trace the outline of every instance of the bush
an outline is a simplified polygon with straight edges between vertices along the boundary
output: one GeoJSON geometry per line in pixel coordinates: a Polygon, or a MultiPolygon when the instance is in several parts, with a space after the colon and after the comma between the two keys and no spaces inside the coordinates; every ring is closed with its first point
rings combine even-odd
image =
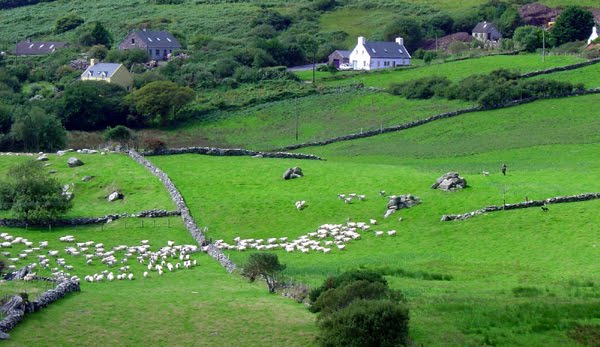
{"type": "Polygon", "coordinates": [[[272,293],[276,290],[280,274],[286,267],[285,265],[280,263],[276,254],[270,253],[252,253],[248,259],[242,270],[242,274],[244,277],[248,277],[251,282],[255,282],[256,278],[261,278],[265,280],[267,284],[269,292],[272,293]]]}
{"type": "Polygon", "coordinates": [[[18,113],[12,126],[10,134],[13,139],[23,144],[24,149],[28,151],[53,151],[64,147],[66,143],[66,132],[63,126],[56,116],[46,113],[42,108],[34,108],[18,113]]]}
{"type": "Polygon", "coordinates": [[[542,47],[542,32],[540,28],[529,25],[525,25],[517,28],[514,33],[513,38],[514,44],[517,49],[521,49],[530,52],[535,52],[536,49],[542,47]]]}
{"type": "Polygon", "coordinates": [[[76,28],[84,23],[84,19],[76,14],[68,14],[56,20],[54,32],[58,33],[62,33],[76,28]]]}
{"type": "Polygon", "coordinates": [[[557,46],[569,42],[587,39],[595,23],[593,14],[589,11],[577,6],[569,6],[561,12],[550,32],[550,41],[557,46]]]}
{"type": "Polygon", "coordinates": [[[380,274],[376,272],[359,270],[352,271],[348,271],[334,277],[328,277],[321,286],[314,289],[309,293],[309,298],[312,303],[316,302],[321,293],[326,290],[335,288],[347,283],[364,280],[372,283],[379,282],[387,285],[386,279],[380,274]]]}
{"type": "Polygon", "coordinates": [[[110,127],[105,131],[103,136],[105,140],[109,141],[113,141],[121,143],[127,142],[131,139],[133,135],[130,129],[122,125],[119,125],[111,129],[110,127]]]}
{"type": "Polygon", "coordinates": [[[31,160],[17,165],[9,170],[5,178],[0,186],[0,210],[10,210],[15,214],[17,218],[36,224],[44,223],[53,221],[70,209],[71,203],[62,194],[62,186],[57,180],[48,175],[41,162],[31,160]]]}
{"type": "Polygon", "coordinates": [[[324,346],[401,346],[409,344],[409,329],[408,325],[409,319],[408,310],[405,305],[387,300],[358,300],[345,307],[318,321],[320,332],[318,339],[319,343],[324,346]]]}
{"type": "Polygon", "coordinates": [[[400,292],[391,291],[386,284],[379,282],[371,282],[363,280],[348,282],[341,286],[324,291],[317,299],[310,308],[310,312],[321,312],[321,317],[343,308],[347,306],[354,301],[361,299],[367,300],[388,299],[394,301],[403,301],[404,299],[400,292]]]}
{"type": "Polygon", "coordinates": [[[195,96],[193,90],[187,87],[182,87],[170,81],[156,81],[148,84],[130,95],[130,99],[139,115],[142,117],[142,123],[153,126],[170,124],[177,120],[177,116],[179,109],[192,101],[195,96]]]}
{"type": "Polygon", "coordinates": [[[145,150],[150,151],[159,151],[167,149],[167,145],[166,144],[163,140],[156,138],[149,138],[144,141],[144,146],[145,150]]]}
{"type": "Polygon", "coordinates": [[[390,94],[401,95],[409,99],[429,99],[436,95],[444,95],[446,88],[451,85],[451,81],[447,77],[437,76],[432,76],[414,80],[399,84],[392,84],[389,89],[390,94]]]}

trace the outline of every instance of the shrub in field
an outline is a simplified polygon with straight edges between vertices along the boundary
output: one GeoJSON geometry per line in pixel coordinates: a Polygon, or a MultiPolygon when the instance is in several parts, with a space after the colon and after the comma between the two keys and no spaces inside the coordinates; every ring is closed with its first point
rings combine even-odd
{"type": "Polygon", "coordinates": [[[276,254],[268,253],[253,253],[249,258],[242,271],[242,275],[249,278],[252,283],[257,278],[261,278],[265,280],[267,284],[269,292],[274,293],[278,284],[280,273],[284,270],[286,266],[280,263],[276,254]]]}
{"type": "Polygon", "coordinates": [[[357,270],[352,271],[348,271],[334,277],[328,277],[321,286],[313,289],[309,294],[309,298],[312,303],[316,302],[321,293],[329,289],[332,289],[340,286],[346,283],[357,281],[365,281],[373,283],[378,282],[387,285],[387,281],[380,273],[369,271],[357,270]]]}
{"type": "Polygon", "coordinates": [[[130,97],[135,108],[142,118],[142,122],[147,125],[165,125],[171,123],[177,119],[177,111],[192,100],[195,96],[194,91],[187,87],[182,87],[170,81],[157,81],[150,83],[133,93],[130,97]]]}
{"type": "Polygon", "coordinates": [[[62,194],[62,188],[60,183],[46,172],[41,162],[31,160],[17,165],[11,168],[0,185],[0,209],[5,210],[10,210],[19,218],[34,223],[45,223],[56,219],[70,209],[71,203],[62,194]]]}
{"type": "Polygon", "coordinates": [[[60,18],[56,21],[54,30],[56,33],[60,33],[68,31],[76,28],[84,23],[84,19],[76,14],[71,13],[64,16],[60,18]]]}
{"type": "Polygon", "coordinates": [[[167,147],[166,143],[162,140],[157,138],[149,138],[144,140],[144,148],[149,151],[158,151],[166,149],[167,147]]]}
{"type": "Polygon", "coordinates": [[[348,282],[341,286],[327,290],[321,293],[310,309],[311,312],[321,312],[321,315],[326,315],[343,308],[347,306],[354,301],[362,299],[367,300],[387,299],[399,302],[404,300],[403,296],[400,292],[390,290],[387,285],[381,282],[371,282],[363,280],[348,282]]]}
{"type": "Polygon", "coordinates": [[[399,84],[392,84],[390,87],[390,93],[397,95],[401,95],[409,99],[428,99],[436,95],[442,95],[445,88],[446,88],[452,83],[448,78],[440,76],[431,76],[415,80],[414,80],[399,84]]]}
{"type": "Polygon", "coordinates": [[[110,126],[104,133],[104,139],[108,141],[115,141],[121,143],[127,142],[131,139],[133,135],[130,129],[122,125],[119,125],[111,129],[110,126]]]}
{"type": "Polygon", "coordinates": [[[409,344],[409,330],[408,326],[409,318],[408,310],[405,305],[388,300],[358,300],[345,307],[319,320],[318,324],[320,331],[318,342],[323,346],[400,346],[409,344]]]}

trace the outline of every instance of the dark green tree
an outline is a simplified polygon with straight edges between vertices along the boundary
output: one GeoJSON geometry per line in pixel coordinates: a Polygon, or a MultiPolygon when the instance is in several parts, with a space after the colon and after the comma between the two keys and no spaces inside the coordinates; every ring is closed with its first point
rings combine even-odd
{"type": "Polygon", "coordinates": [[[530,52],[534,52],[538,48],[542,48],[542,29],[535,26],[527,25],[516,28],[513,37],[515,48],[525,50],[530,52]]]}
{"type": "Polygon", "coordinates": [[[21,143],[26,151],[38,151],[42,150],[49,151],[53,151],[64,147],[66,143],[66,131],[58,118],[51,114],[47,114],[42,108],[33,107],[30,110],[18,112],[12,125],[11,130],[11,135],[13,139],[21,143]]]}
{"type": "Polygon", "coordinates": [[[96,22],[91,28],[86,26],[82,32],[79,37],[79,43],[85,46],[102,45],[111,48],[112,38],[108,31],[100,22],[96,22]]]}
{"type": "Polygon", "coordinates": [[[100,81],[76,81],[66,87],[64,92],[61,98],[58,102],[58,114],[60,114],[67,129],[72,130],[97,130],[120,124],[125,124],[128,112],[128,108],[124,98],[127,94],[126,90],[117,85],[100,81]]]}
{"type": "Polygon", "coordinates": [[[498,20],[498,28],[504,37],[512,37],[516,28],[521,24],[522,20],[518,12],[515,8],[509,7],[503,13],[498,20]]]}
{"type": "Polygon", "coordinates": [[[404,304],[388,300],[356,300],[347,306],[317,321],[320,331],[318,341],[323,346],[404,346],[409,344],[409,317],[408,310],[404,304]]]}
{"type": "Polygon", "coordinates": [[[17,218],[36,224],[48,223],[56,219],[71,208],[71,202],[62,195],[62,188],[60,183],[55,179],[48,175],[41,162],[31,160],[22,163],[10,169],[0,185],[0,209],[5,210],[11,210],[17,218]]]}
{"type": "Polygon", "coordinates": [[[193,100],[195,96],[193,90],[187,87],[182,87],[170,81],[156,81],[148,84],[131,94],[130,98],[137,112],[142,118],[142,123],[149,125],[166,125],[177,120],[177,112],[184,106],[193,100]]]}
{"type": "Polygon", "coordinates": [[[408,17],[403,17],[395,20],[385,27],[383,33],[384,39],[388,41],[393,41],[397,37],[402,37],[404,40],[404,45],[410,53],[417,49],[421,42],[423,36],[420,24],[415,19],[408,17]]]}
{"type": "Polygon", "coordinates": [[[269,292],[272,293],[276,290],[279,280],[280,274],[286,267],[285,265],[280,263],[276,254],[270,253],[252,253],[250,256],[242,271],[242,275],[248,278],[253,283],[257,278],[261,278],[265,280],[267,284],[269,292]]]}
{"type": "Polygon", "coordinates": [[[594,25],[594,18],[592,13],[578,6],[569,6],[562,12],[556,20],[555,24],[550,31],[550,40],[553,45],[557,46],[569,42],[587,39],[594,25]]]}

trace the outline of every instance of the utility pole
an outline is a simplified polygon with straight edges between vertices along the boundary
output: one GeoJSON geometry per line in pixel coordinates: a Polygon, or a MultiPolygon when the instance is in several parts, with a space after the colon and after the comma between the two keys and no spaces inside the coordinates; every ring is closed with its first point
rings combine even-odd
{"type": "Polygon", "coordinates": [[[544,26],[542,26],[543,40],[542,57],[542,62],[545,62],[545,30],[544,26]]]}
{"type": "Polygon", "coordinates": [[[297,102],[297,97],[295,100],[295,108],[294,106],[295,112],[295,140],[298,141],[299,135],[299,116],[297,102]]]}

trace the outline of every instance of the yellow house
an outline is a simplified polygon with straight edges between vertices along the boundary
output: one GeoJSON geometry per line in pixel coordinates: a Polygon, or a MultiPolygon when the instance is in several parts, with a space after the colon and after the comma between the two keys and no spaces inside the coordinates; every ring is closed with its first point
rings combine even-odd
{"type": "Polygon", "coordinates": [[[108,83],[113,83],[126,89],[127,91],[131,91],[133,84],[133,79],[126,67],[121,64],[111,63],[96,63],[94,58],[92,59],[89,66],[81,76],[81,80],[101,81],[105,81],[108,83]]]}

